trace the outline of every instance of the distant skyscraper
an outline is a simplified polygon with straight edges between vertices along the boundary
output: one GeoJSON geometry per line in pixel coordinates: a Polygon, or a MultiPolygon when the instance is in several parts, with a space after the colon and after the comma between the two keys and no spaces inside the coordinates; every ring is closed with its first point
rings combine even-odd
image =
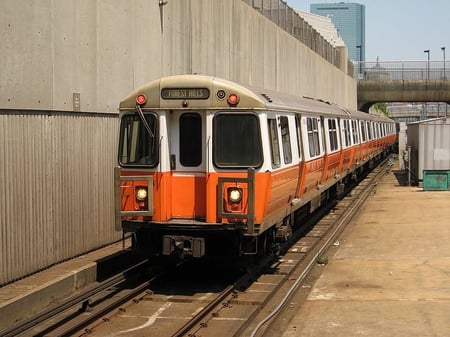
{"type": "Polygon", "coordinates": [[[340,3],[319,3],[310,5],[310,9],[311,13],[327,17],[331,19],[348,48],[349,58],[354,61],[365,61],[365,6],[360,4],[339,2],[340,3]]]}

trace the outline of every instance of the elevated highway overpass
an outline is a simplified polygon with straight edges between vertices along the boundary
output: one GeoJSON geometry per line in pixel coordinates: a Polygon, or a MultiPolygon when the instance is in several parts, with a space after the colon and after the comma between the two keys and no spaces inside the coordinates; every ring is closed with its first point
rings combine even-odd
{"type": "Polygon", "coordinates": [[[401,62],[355,62],[355,78],[358,78],[357,89],[357,95],[358,109],[362,111],[368,111],[371,105],[378,102],[443,102],[450,103],[450,64],[443,61],[405,61],[401,62]]]}

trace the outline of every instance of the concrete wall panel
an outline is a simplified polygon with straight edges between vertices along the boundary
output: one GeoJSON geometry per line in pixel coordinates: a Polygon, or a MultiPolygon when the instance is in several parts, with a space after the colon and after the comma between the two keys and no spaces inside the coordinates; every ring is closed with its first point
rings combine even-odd
{"type": "Polygon", "coordinates": [[[0,59],[0,108],[19,109],[34,109],[95,111],[115,111],[120,98],[137,86],[161,76],[185,73],[195,73],[219,76],[245,84],[252,84],[271,89],[286,90],[296,94],[331,100],[342,105],[356,107],[356,82],[241,0],[202,0],[170,1],[160,8],[158,1],[128,1],[108,0],[104,1],[72,0],[61,2],[49,1],[4,0],[0,16],[0,36],[4,42],[0,59]],[[74,98],[79,96],[79,106],[74,108],[74,98]]]}
{"type": "Polygon", "coordinates": [[[35,108],[48,108],[52,106],[52,96],[53,82],[52,78],[53,60],[52,54],[53,50],[52,41],[52,10],[51,1],[32,2],[24,0],[16,1],[2,1],[0,13],[0,37],[2,44],[0,51],[0,107],[35,108]]]}

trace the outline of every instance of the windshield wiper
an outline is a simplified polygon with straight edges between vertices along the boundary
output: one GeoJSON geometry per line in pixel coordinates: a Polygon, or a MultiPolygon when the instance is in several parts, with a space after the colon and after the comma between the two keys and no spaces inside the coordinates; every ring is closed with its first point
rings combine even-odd
{"type": "Polygon", "coordinates": [[[139,105],[136,105],[137,110],[140,117],[149,135],[153,138],[155,137],[155,135],[150,128],[150,126],[149,126],[141,108],[139,105]]]}

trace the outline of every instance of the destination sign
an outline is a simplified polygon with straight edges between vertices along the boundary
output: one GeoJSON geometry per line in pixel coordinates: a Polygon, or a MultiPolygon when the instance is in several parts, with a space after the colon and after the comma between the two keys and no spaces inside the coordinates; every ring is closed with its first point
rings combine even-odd
{"type": "Polygon", "coordinates": [[[161,97],[164,99],[208,99],[210,94],[209,89],[205,88],[163,88],[161,91],[161,97]]]}

